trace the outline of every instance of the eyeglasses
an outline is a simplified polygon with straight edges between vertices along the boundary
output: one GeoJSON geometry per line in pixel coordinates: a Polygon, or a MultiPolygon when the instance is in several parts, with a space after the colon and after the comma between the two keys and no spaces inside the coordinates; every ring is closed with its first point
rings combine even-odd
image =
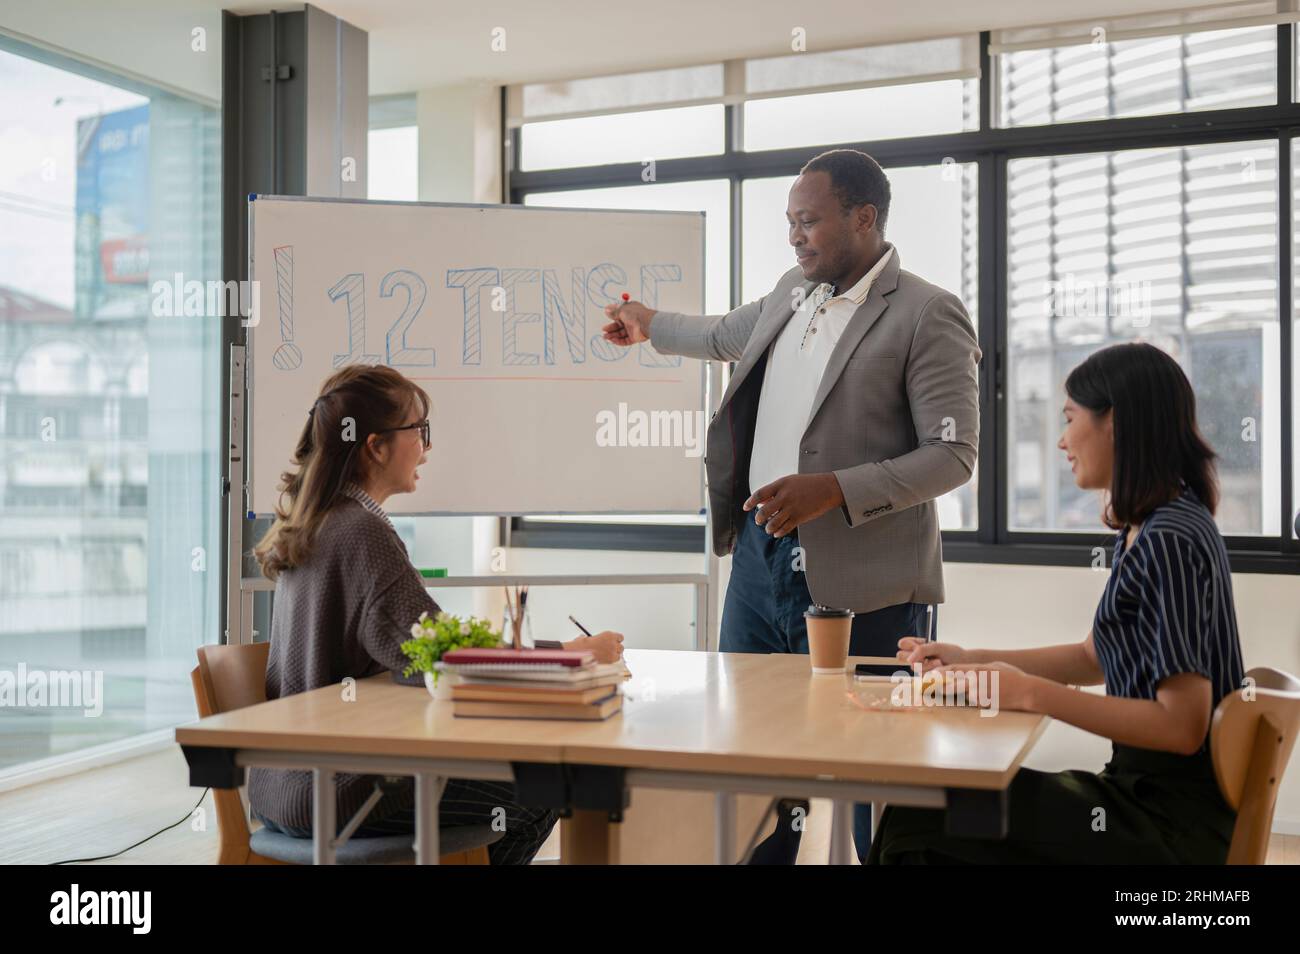
{"type": "Polygon", "coordinates": [[[383,433],[415,429],[419,428],[422,441],[425,448],[431,447],[431,431],[429,419],[423,421],[398,427],[381,430],[375,433],[383,433]]]}

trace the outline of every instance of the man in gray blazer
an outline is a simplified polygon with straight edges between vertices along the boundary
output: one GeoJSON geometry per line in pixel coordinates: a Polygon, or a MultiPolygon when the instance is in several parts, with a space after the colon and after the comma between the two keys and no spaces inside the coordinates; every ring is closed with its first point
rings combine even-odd
{"type": "MultiPolygon", "coordinates": [[[[979,429],[977,368],[981,355],[970,319],[958,297],[901,268],[899,252],[883,238],[891,199],[888,178],[871,156],[844,148],[820,154],[805,165],[790,191],[786,217],[797,262],[768,295],[717,318],[654,311],[637,302],[607,306],[606,339],[624,346],[647,340],[660,352],[737,363],[707,434],[706,465],[715,553],[734,555],[719,638],[723,652],[808,652],[803,612],[810,603],[853,610],[851,654],[894,656],[901,636],[923,633],[926,605],[943,601],[942,552],[935,498],[969,481],[975,467],[979,429]]],[[[781,803],[797,824],[781,824],[754,859],[793,862],[798,845],[800,802],[781,803]]],[[[861,805],[854,814],[859,857],[869,848],[869,812],[861,805]]]]}

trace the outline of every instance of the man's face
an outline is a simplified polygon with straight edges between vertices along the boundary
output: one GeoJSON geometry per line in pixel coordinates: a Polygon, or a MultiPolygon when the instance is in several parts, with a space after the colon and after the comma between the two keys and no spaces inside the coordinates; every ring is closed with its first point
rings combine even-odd
{"type": "Polygon", "coordinates": [[[814,282],[832,282],[852,271],[864,252],[864,244],[875,223],[875,208],[865,205],[846,214],[832,190],[829,173],[817,171],[798,176],[790,190],[786,215],[789,226],[789,239],[805,279],[814,282]]]}

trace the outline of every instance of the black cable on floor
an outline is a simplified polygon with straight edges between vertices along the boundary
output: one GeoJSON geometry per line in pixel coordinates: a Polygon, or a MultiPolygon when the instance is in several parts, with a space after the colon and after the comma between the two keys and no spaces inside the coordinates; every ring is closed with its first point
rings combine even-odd
{"type": "Polygon", "coordinates": [[[186,816],[176,822],[117,852],[106,855],[94,857],[63,860],[50,863],[52,865],[59,865],[100,861],[115,858],[139,846],[163,833],[180,825],[193,815],[194,811],[198,809],[210,790],[206,787],[199,800],[186,816]]]}

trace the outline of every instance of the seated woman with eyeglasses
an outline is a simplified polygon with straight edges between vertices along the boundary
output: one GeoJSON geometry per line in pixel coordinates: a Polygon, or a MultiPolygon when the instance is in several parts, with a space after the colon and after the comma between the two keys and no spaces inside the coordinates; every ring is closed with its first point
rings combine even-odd
{"type": "Polygon", "coordinates": [[[894,806],[886,808],[867,863],[975,863],[1222,864],[1226,859],[1236,815],[1220,795],[1208,744],[1212,713],[1222,699],[1242,687],[1244,675],[1226,546],[1213,517],[1219,499],[1213,452],[1198,433],[1193,390],[1175,359],[1147,343],[1130,343],[1099,350],[1072,371],[1065,382],[1065,429],[1060,441],[1079,488],[1104,491],[1104,523],[1117,531],[1111,569],[1089,633],[1082,642],[1020,650],[976,650],[904,637],[898,657],[931,670],[997,670],[998,708],[1042,713],[1112,740],[1112,757],[1102,772],[1019,770],[1008,789],[1009,836],[1000,840],[948,836],[941,811],[894,806]],[[1104,696],[1073,687],[1105,684],[1104,696]]]}
{"type": "MultiPolygon", "coordinates": [[[[433,616],[440,612],[382,507],[391,495],[414,492],[430,443],[429,400],[424,391],[391,367],[353,365],[338,370],[323,383],[292,456],[296,469],[283,474],[276,520],[254,551],[264,574],[276,584],[266,684],[268,698],[272,699],[391,671],[399,676],[409,662],[399,647],[422,612],[433,616]]],[[[495,809],[506,809],[505,836],[488,849],[492,864],[529,863],[545,840],[557,818],[552,811],[517,805],[512,785],[490,781],[450,780],[439,805],[442,827],[492,823],[495,809]]],[[[249,780],[249,800],[254,815],[270,829],[299,837],[311,837],[312,778],[308,771],[253,768],[249,780]]],[[[414,832],[414,781],[394,780],[353,838],[414,832]]],[[[341,773],[337,778],[337,814],[340,831],[372,793],[375,778],[341,773]]],[[[611,631],[563,643],[563,648],[591,651],[600,662],[612,662],[622,655],[622,636],[611,631]]]]}

